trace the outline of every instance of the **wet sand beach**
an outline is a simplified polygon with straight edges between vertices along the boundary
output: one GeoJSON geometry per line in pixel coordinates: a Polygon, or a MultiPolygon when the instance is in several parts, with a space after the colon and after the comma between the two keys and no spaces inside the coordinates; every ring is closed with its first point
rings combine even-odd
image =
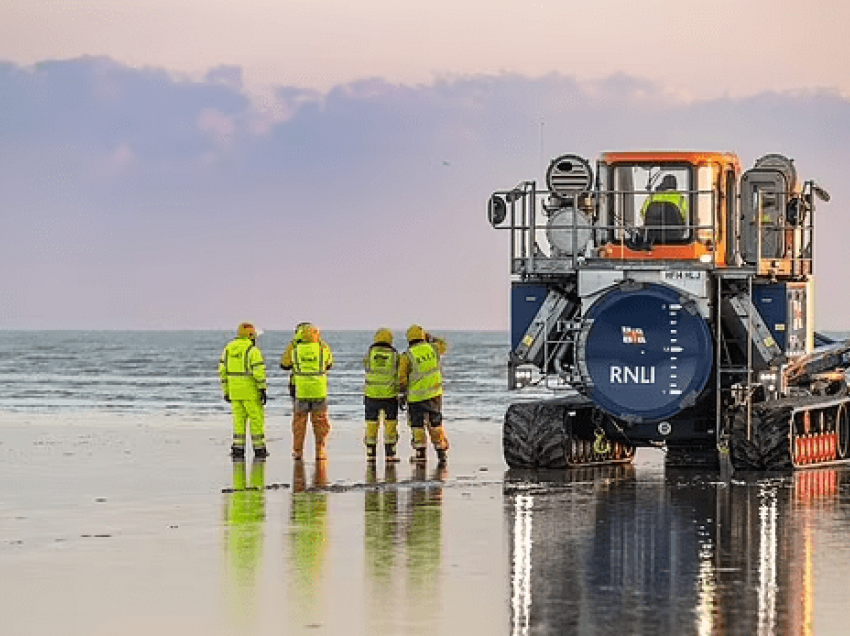
{"type": "Polygon", "coordinates": [[[444,470],[438,470],[433,456],[424,471],[409,464],[410,448],[402,446],[403,462],[388,470],[381,461],[369,472],[361,454],[359,423],[338,423],[330,441],[328,462],[293,462],[288,455],[289,439],[271,426],[268,461],[232,463],[228,456],[229,424],[226,416],[219,421],[191,421],[168,418],[87,416],[3,415],[0,473],[4,485],[0,515],[2,577],[0,605],[4,634],[140,634],[455,633],[501,633],[508,623],[508,607],[492,599],[505,599],[509,585],[501,505],[503,468],[496,436],[464,431],[458,422],[451,440],[461,451],[444,470]]]}
{"type": "Polygon", "coordinates": [[[0,612],[3,634],[457,634],[694,634],[843,633],[850,586],[850,484],[846,468],[756,477],[664,471],[660,451],[640,451],[634,466],[552,473],[508,472],[501,456],[500,425],[491,421],[449,421],[452,450],[448,466],[440,470],[432,456],[424,470],[411,465],[404,426],[401,464],[368,469],[362,455],[360,422],[336,421],[326,463],[291,461],[286,421],[269,422],[271,457],[265,462],[230,462],[228,416],[204,419],[99,414],[51,415],[2,413],[0,527],[0,612]]]}

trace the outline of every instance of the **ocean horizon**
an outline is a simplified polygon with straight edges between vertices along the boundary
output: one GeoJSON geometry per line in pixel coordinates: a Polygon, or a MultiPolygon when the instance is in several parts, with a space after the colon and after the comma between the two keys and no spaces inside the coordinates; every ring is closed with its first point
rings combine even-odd
{"type": "MultiPolygon", "coordinates": [[[[199,418],[229,412],[230,408],[221,397],[217,368],[220,352],[233,336],[233,330],[61,330],[0,330],[0,380],[5,388],[0,398],[0,412],[63,413],[97,411],[119,414],[168,414],[199,418]]],[[[450,349],[444,360],[445,386],[445,413],[448,418],[501,421],[508,405],[517,395],[507,390],[507,359],[511,341],[508,331],[476,331],[446,330],[434,332],[447,338],[450,349]]],[[[328,330],[321,333],[333,350],[336,363],[329,375],[330,415],[338,420],[362,420],[363,357],[372,341],[373,330],[328,330]]],[[[265,330],[257,341],[266,361],[269,380],[269,402],[266,409],[270,417],[292,413],[288,389],[289,373],[279,367],[280,359],[293,334],[291,330],[265,330]]],[[[405,343],[403,330],[396,330],[394,343],[402,350],[405,343]]]]}

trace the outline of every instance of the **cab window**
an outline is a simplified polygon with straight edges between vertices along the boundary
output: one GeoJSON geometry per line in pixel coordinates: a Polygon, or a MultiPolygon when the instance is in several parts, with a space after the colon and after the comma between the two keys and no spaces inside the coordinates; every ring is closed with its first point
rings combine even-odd
{"type": "Polygon", "coordinates": [[[614,166],[613,173],[609,218],[615,241],[625,241],[643,244],[681,244],[691,242],[693,220],[692,171],[690,166],[647,164],[614,166]]]}

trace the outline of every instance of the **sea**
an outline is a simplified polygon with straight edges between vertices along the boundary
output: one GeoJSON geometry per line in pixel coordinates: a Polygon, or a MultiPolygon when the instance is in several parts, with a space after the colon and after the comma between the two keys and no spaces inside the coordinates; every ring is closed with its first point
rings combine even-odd
{"type": "MultiPolygon", "coordinates": [[[[177,415],[199,420],[218,413],[229,413],[230,406],[222,400],[217,367],[222,350],[234,334],[226,331],[0,331],[0,411],[52,413],[87,411],[144,415],[177,415]]],[[[510,344],[508,332],[450,331],[437,334],[449,342],[449,351],[443,360],[445,389],[444,416],[479,421],[501,421],[507,407],[517,396],[507,390],[507,363],[510,344]]],[[[363,357],[372,341],[373,331],[328,331],[321,334],[334,353],[335,363],[329,375],[330,416],[338,420],[358,420],[362,419],[363,357]]],[[[269,379],[269,401],[266,413],[292,412],[288,392],[289,373],[279,367],[280,358],[293,335],[291,331],[267,331],[258,338],[258,345],[265,356],[269,379]]],[[[395,344],[404,343],[403,333],[398,333],[395,344]]]]}

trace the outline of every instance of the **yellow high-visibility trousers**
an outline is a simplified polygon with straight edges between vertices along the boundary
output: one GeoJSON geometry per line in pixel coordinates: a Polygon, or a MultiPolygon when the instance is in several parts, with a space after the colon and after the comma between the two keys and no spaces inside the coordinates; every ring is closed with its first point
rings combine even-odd
{"type": "Polygon", "coordinates": [[[259,400],[231,400],[233,424],[233,446],[239,448],[245,448],[246,444],[247,431],[250,421],[250,430],[254,449],[265,447],[265,428],[264,407],[259,400]]]}
{"type": "MultiPolygon", "coordinates": [[[[364,441],[367,446],[373,446],[378,444],[378,434],[380,426],[380,421],[366,420],[364,441]]],[[[398,441],[399,437],[398,430],[398,420],[384,420],[384,443],[390,445],[395,445],[398,441]]]]}

